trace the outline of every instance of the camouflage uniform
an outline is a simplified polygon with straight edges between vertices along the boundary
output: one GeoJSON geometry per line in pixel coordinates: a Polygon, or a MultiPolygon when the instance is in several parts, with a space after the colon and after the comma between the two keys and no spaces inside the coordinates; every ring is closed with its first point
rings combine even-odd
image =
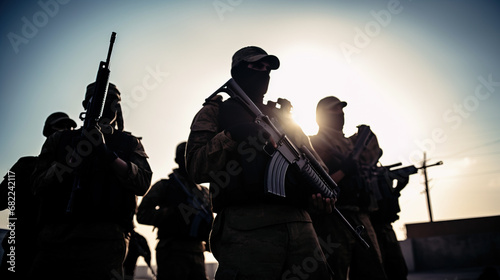
{"type": "Polygon", "coordinates": [[[123,277],[122,265],[125,255],[127,243],[126,235],[133,230],[133,217],[136,207],[136,195],[144,195],[150,185],[152,172],[147,161],[147,156],[139,139],[126,132],[116,131],[104,134],[106,146],[129,165],[125,177],[118,176],[109,163],[94,153],[86,154],[82,147],[86,141],[91,142],[91,138],[80,138],[81,130],[55,132],[44,143],[34,175],[34,193],[41,199],[40,222],[43,227],[39,237],[40,251],[36,259],[31,273],[33,277],[84,279],[119,279],[123,277]],[[72,213],[66,212],[70,196],[75,180],[75,167],[78,172],[78,179],[81,189],[76,193],[72,213]],[[78,151],[83,160],[78,164],[72,164],[68,159],[73,155],[72,151],[78,151]]]}
{"type": "MultiPolygon", "coordinates": [[[[336,205],[350,223],[354,225],[363,225],[365,229],[363,236],[371,247],[369,250],[364,249],[335,215],[322,215],[314,216],[314,225],[319,237],[325,239],[332,239],[340,243],[338,247],[327,260],[335,273],[335,279],[381,279],[387,279],[382,264],[382,260],[377,238],[369,217],[371,211],[377,209],[373,202],[375,197],[370,193],[365,184],[374,183],[363,181],[367,178],[354,175],[344,177],[339,183],[340,193],[336,205]]],[[[346,139],[342,131],[330,130],[320,127],[318,134],[311,137],[311,141],[316,151],[321,157],[332,174],[341,168],[341,163],[352,151],[358,135],[356,134],[346,139]]],[[[382,154],[375,137],[360,155],[361,171],[364,165],[370,165],[376,163],[382,154]]]]}
{"type": "Polygon", "coordinates": [[[208,196],[208,189],[200,185],[196,185],[186,178],[185,172],[174,168],[173,173],[169,175],[169,179],[163,179],[154,184],[142,200],[137,213],[138,223],[152,225],[158,228],[158,243],[156,249],[156,258],[158,270],[157,279],[191,279],[195,280],[206,279],[204,253],[205,249],[204,242],[208,242],[208,236],[212,225],[213,217],[208,196]]]}
{"type": "MultiPolygon", "coordinates": [[[[204,104],[193,120],[187,146],[186,157],[188,172],[197,183],[209,182],[214,211],[216,215],[210,240],[211,249],[219,264],[215,279],[298,279],[330,279],[329,272],[309,215],[305,208],[310,195],[302,191],[300,179],[294,177],[292,172],[287,172],[286,199],[266,195],[262,168],[267,160],[257,148],[245,141],[237,142],[228,137],[220,123],[221,107],[232,99],[222,102],[220,97],[216,97],[204,104]],[[245,154],[250,157],[244,159],[245,154]]],[[[286,124],[283,128],[294,143],[302,143],[310,147],[309,139],[296,124],[281,116],[280,124],[286,124]]],[[[277,118],[281,114],[275,110],[260,107],[262,111],[269,116],[277,118]]]]}

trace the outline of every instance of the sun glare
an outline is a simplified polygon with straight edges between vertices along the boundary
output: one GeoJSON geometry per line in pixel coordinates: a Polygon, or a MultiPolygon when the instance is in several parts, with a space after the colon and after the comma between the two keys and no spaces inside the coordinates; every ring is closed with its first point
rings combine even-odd
{"type": "Polygon", "coordinates": [[[309,112],[311,110],[301,110],[303,111],[292,112],[293,118],[295,121],[302,129],[306,135],[314,135],[317,133],[318,129],[315,118],[315,111],[309,112]]]}
{"type": "MultiPolygon", "coordinates": [[[[366,85],[359,76],[355,69],[344,60],[337,51],[316,46],[304,46],[291,47],[279,55],[281,63],[280,69],[272,73],[271,82],[267,98],[274,101],[279,97],[285,98],[291,101],[293,106],[293,118],[301,127],[307,135],[313,135],[317,133],[318,128],[315,118],[315,111],[317,103],[324,97],[333,95],[348,102],[353,102],[356,97],[367,91],[366,85]]],[[[353,110],[357,107],[352,106],[353,110]]]]}

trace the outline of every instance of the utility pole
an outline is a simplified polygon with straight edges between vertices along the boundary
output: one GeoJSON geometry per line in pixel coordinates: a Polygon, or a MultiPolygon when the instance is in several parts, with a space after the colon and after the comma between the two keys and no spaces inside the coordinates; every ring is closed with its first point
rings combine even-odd
{"type": "Polygon", "coordinates": [[[433,219],[431,206],[429,189],[428,184],[428,180],[427,173],[426,169],[429,167],[440,165],[444,164],[442,163],[444,162],[440,161],[431,165],[427,165],[426,154],[424,151],[423,159],[423,163],[421,169],[422,167],[424,175],[425,183],[425,190],[427,201],[428,208],[430,220],[431,224],[433,221],[433,219]]]}

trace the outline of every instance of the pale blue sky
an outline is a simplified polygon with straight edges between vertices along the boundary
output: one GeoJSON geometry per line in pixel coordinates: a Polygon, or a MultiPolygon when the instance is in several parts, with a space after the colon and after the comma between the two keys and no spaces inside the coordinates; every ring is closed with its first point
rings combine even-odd
{"type": "MultiPolygon", "coordinates": [[[[191,120],[205,98],[229,78],[230,57],[238,48],[257,44],[281,59],[281,68],[271,74],[271,85],[267,97],[271,101],[283,96],[293,102],[295,118],[308,134],[315,134],[314,107],[323,96],[334,95],[348,102],[345,132],[350,135],[358,124],[369,124],[378,137],[384,152],[381,162],[387,165],[397,162],[418,165],[424,149],[431,163],[442,159],[445,165],[429,169],[434,220],[457,219],[500,214],[500,144],[499,119],[500,66],[499,5],[494,1],[257,1],[241,0],[189,1],[86,1],[41,0],[37,1],[8,1],[0,6],[2,15],[0,129],[0,172],[4,174],[19,157],[38,154],[43,143],[42,127],[46,117],[54,111],[64,111],[77,121],[86,85],[94,80],[99,62],[105,59],[111,32],[118,32],[112,56],[110,79],[122,92],[126,129],[142,137],[154,173],[153,181],[164,178],[175,165],[173,160],[175,146],[187,137],[191,120]]],[[[428,221],[427,205],[423,193],[422,175],[413,175],[401,198],[401,219],[395,224],[400,239],[404,239],[403,224],[428,221]]],[[[152,247],[155,242],[150,227],[141,226],[139,230],[149,236],[152,247]]]]}

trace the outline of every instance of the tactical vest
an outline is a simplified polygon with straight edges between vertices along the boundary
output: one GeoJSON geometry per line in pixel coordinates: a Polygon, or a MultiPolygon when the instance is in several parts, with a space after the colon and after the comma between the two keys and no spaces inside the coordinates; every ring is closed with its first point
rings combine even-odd
{"type": "Polygon", "coordinates": [[[196,185],[187,181],[176,173],[172,173],[168,179],[161,179],[162,188],[167,189],[167,197],[162,198],[169,210],[168,218],[164,219],[162,223],[158,226],[158,237],[161,239],[170,237],[187,238],[203,241],[208,241],[210,231],[213,220],[213,214],[211,208],[207,188],[198,189],[196,185]]]}
{"type": "MultiPolygon", "coordinates": [[[[305,206],[309,195],[304,187],[300,186],[305,184],[294,169],[293,165],[290,166],[287,172],[285,183],[286,198],[273,195],[267,193],[267,188],[265,184],[265,176],[271,157],[262,151],[263,143],[259,142],[259,138],[254,141],[244,141],[239,143],[237,151],[233,152],[229,157],[229,161],[237,163],[238,171],[231,174],[226,187],[220,189],[220,193],[213,198],[214,211],[216,212],[221,208],[232,205],[240,205],[250,203],[266,202],[299,206],[305,206]]],[[[220,105],[218,120],[220,132],[232,126],[244,123],[250,123],[255,121],[235,99],[229,98],[220,105]]],[[[258,106],[263,113],[276,120],[275,124],[280,128],[280,123],[285,123],[291,119],[291,115],[271,105],[259,105],[258,106]],[[290,119],[286,119],[288,115],[290,119]]]]}
{"type": "MultiPolygon", "coordinates": [[[[89,141],[80,138],[81,130],[61,132],[56,152],[56,161],[60,164],[68,167],[67,160],[74,150],[85,159],[82,163],[71,167],[71,172],[62,178],[64,179],[51,186],[51,189],[43,193],[41,211],[41,222],[46,223],[102,222],[116,223],[127,231],[131,231],[133,227],[133,218],[136,206],[136,197],[133,191],[123,187],[109,164],[104,162],[101,158],[93,153],[85,155],[84,146],[89,147],[89,141]],[[75,197],[71,214],[66,211],[72,190],[76,184],[80,185],[78,191],[74,193],[75,197]]],[[[137,138],[125,132],[116,131],[112,134],[105,134],[106,145],[125,161],[130,161],[138,142],[137,138]]]]}

